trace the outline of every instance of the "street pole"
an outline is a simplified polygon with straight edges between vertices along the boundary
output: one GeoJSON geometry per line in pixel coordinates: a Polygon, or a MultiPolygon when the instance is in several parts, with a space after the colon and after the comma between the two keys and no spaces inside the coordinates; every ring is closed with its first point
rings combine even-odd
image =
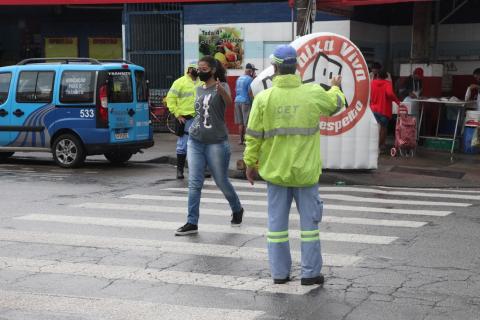
{"type": "Polygon", "coordinates": [[[308,4],[310,0],[296,0],[297,20],[297,36],[302,36],[305,34],[306,26],[308,18],[307,17],[307,12],[308,4]]]}

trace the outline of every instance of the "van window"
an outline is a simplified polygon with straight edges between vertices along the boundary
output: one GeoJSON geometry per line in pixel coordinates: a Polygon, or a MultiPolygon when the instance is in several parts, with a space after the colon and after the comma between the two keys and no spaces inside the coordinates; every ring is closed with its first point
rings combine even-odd
{"type": "Polygon", "coordinates": [[[0,73],[0,104],[1,104],[5,103],[8,98],[9,91],[11,78],[11,73],[0,73]]]}
{"type": "Polygon", "coordinates": [[[133,93],[131,76],[131,72],[128,70],[111,70],[108,72],[109,78],[109,97],[108,101],[114,103],[118,103],[133,102],[133,93]]]}
{"type": "Polygon", "coordinates": [[[16,98],[17,102],[28,103],[48,103],[52,101],[54,73],[49,71],[44,72],[44,71],[39,72],[33,71],[25,71],[20,73],[19,81],[18,82],[16,98]]]}
{"type": "Polygon", "coordinates": [[[145,79],[145,72],[141,71],[135,71],[136,84],[137,100],[139,102],[147,102],[148,98],[147,93],[148,93],[146,80],[145,79]]]}
{"type": "Polygon", "coordinates": [[[95,74],[95,72],[89,71],[65,71],[62,75],[61,83],[60,96],[60,102],[65,103],[94,103],[95,74]]]}

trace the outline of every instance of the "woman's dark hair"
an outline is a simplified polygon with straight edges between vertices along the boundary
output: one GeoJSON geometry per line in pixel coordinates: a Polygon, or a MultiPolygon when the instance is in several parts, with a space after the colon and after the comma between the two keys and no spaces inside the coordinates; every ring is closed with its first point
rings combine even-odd
{"type": "Polygon", "coordinates": [[[387,79],[388,77],[388,73],[384,70],[380,70],[379,74],[378,75],[380,79],[387,79]]]}
{"type": "Polygon", "coordinates": [[[207,63],[211,69],[215,68],[217,70],[216,71],[214,75],[215,80],[218,78],[220,82],[227,82],[226,75],[226,71],[221,62],[217,60],[211,56],[203,56],[199,61],[199,62],[203,62],[202,61],[207,63]]]}

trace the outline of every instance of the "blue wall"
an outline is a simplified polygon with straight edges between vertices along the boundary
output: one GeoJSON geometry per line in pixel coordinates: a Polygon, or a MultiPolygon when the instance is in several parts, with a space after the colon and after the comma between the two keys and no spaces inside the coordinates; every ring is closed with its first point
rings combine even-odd
{"type": "MultiPolygon", "coordinates": [[[[284,2],[270,2],[248,3],[211,4],[202,4],[184,5],[184,24],[208,24],[249,23],[272,22],[286,22],[291,21],[291,9],[286,1],[284,2]]],[[[344,20],[341,17],[318,13],[316,20],[319,21],[344,20]]]]}

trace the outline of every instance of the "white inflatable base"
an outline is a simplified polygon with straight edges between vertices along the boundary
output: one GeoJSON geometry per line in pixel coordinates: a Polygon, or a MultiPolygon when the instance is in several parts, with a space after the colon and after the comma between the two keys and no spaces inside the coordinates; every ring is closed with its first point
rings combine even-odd
{"type": "Polygon", "coordinates": [[[378,163],[379,126],[370,108],[368,108],[361,120],[357,123],[355,127],[348,131],[340,135],[332,136],[321,136],[321,149],[322,167],[325,169],[378,169],[378,163]]]}

